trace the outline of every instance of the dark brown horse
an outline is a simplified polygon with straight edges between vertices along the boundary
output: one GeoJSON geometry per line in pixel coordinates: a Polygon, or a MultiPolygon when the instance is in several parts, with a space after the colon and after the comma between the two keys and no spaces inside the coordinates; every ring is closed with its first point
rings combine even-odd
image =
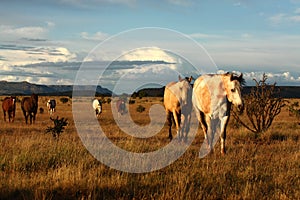
{"type": "Polygon", "coordinates": [[[32,94],[31,97],[25,97],[22,99],[21,106],[25,119],[27,125],[28,121],[28,116],[30,116],[30,124],[32,124],[32,119],[34,124],[35,120],[35,119],[38,107],[38,95],[36,94],[32,94]]]}
{"type": "Polygon", "coordinates": [[[116,104],[118,113],[118,116],[122,115],[126,113],[126,107],[125,100],[121,98],[121,99],[118,100],[116,104]]]}
{"type": "Polygon", "coordinates": [[[4,121],[6,121],[6,111],[8,114],[9,122],[14,122],[15,115],[16,103],[16,97],[12,96],[10,97],[6,97],[3,102],[2,105],[2,107],[4,115],[4,121]]]}

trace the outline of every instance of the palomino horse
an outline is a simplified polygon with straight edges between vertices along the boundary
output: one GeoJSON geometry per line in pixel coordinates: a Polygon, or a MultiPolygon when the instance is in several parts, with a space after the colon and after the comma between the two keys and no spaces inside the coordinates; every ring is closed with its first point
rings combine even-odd
{"type": "Polygon", "coordinates": [[[4,121],[6,121],[6,111],[8,114],[9,122],[14,122],[15,115],[16,103],[16,97],[10,96],[12,97],[6,97],[3,102],[2,105],[3,112],[4,114],[4,121]]]}
{"type": "Polygon", "coordinates": [[[214,135],[219,131],[221,138],[221,153],[224,154],[226,153],[225,145],[226,133],[226,127],[229,120],[231,105],[232,104],[236,105],[242,112],[243,108],[243,103],[241,95],[241,86],[244,82],[243,75],[237,76],[231,73],[224,74],[202,75],[195,81],[193,89],[193,104],[196,111],[197,117],[201,125],[204,132],[205,138],[209,147],[209,151],[211,151],[213,147],[214,135]]]}
{"type": "Polygon", "coordinates": [[[100,100],[96,99],[94,99],[92,103],[93,109],[95,110],[97,118],[98,117],[99,117],[102,112],[102,104],[100,100]]]}
{"type": "Polygon", "coordinates": [[[38,95],[36,94],[32,94],[31,97],[25,97],[22,99],[21,106],[25,119],[26,125],[28,122],[28,116],[30,116],[30,124],[32,124],[32,121],[35,122],[35,119],[38,107],[38,95]]]}
{"type": "Polygon", "coordinates": [[[183,79],[179,76],[179,82],[172,82],[166,85],[164,93],[164,105],[167,117],[168,124],[169,128],[169,140],[173,139],[171,130],[172,126],[172,119],[175,123],[177,132],[179,140],[183,139],[185,132],[186,134],[184,139],[187,139],[187,134],[189,131],[189,124],[191,116],[192,104],[192,88],[190,84],[193,78],[192,77],[183,79]]]}

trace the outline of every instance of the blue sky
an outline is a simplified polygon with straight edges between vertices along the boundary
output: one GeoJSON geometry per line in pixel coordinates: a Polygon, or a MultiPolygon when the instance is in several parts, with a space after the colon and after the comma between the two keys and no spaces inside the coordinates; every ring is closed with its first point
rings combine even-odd
{"type": "MultiPolygon", "coordinates": [[[[300,85],[300,0],[226,0],[222,1],[168,0],[155,1],[137,0],[30,0],[26,1],[16,0],[5,0],[0,3],[0,79],[11,81],[26,81],[42,84],[73,84],[79,66],[89,54],[99,43],[110,40],[125,31],[146,27],[157,27],[174,30],[183,34],[202,45],[211,57],[216,65],[210,72],[232,71],[243,72],[249,86],[253,78],[259,79],[264,72],[268,74],[270,82],[276,81],[278,85],[300,85]]],[[[141,60],[150,59],[146,51],[137,50],[131,55],[120,54],[118,59],[141,60]]],[[[104,61],[113,61],[118,54],[102,50],[98,56],[104,61]],[[110,57],[110,53],[115,57],[110,57]]],[[[174,44],[184,52],[184,57],[191,52],[187,57],[197,56],[197,51],[193,53],[180,44],[177,40],[167,42],[174,44]]],[[[143,40],[152,34],[144,36],[130,42],[141,43],[140,48],[145,48],[143,40]]],[[[166,71],[165,82],[176,79],[173,74],[166,71]]],[[[158,56],[154,58],[169,61],[163,49],[160,50],[162,58],[158,56]]],[[[164,67],[174,70],[174,66],[166,64],[164,67]]],[[[148,64],[142,68],[149,68],[154,67],[148,64]]],[[[163,72],[151,70],[151,74],[163,72]]],[[[157,45],[152,47],[156,50],[161,47],[157,45]]],[[[200,66],[202,63],[192,63],[200,66]]],[[[168,55],[174,58],[173,53],[168,55]]],[[[118,72],[123,71],[121,66],[118,72]]]]}

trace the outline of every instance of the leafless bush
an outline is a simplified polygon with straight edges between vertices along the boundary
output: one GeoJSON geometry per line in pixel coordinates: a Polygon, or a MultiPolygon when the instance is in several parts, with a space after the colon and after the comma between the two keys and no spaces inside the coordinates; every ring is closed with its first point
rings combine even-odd
{"type": "Polygon", "coordinates": [[[54,125],[53,127],[47,127],[46,132],[47,133],[52,133],[52,134],[54,138],[58,138],[63,131],[64,131],[65,127],[68,124],[67,119],[63,118],[59,119],[58,115],[56,119],[50,117],[51,120],[53,121],[54,125]]]}
{"type": "Polygon", "coordinates": [[[256,81],[258,80],[254,79],[256,86],[251,90],[250,94],[246,95],[244,99],[245,113],[246,117],[239,115],[237,111],[233,110],[232,114],[235,119],[241,124],[249,130],[253,132],[257,135],[260,133],[265,132],[271,126],[274,119],[281,111],[281,108],[285,106],[285,100],[279,96],[279,89],[275,87],[276,83],[272,84],[266,84],[267,79],[267,75],[263,74],[262,80],[256,81]]]}

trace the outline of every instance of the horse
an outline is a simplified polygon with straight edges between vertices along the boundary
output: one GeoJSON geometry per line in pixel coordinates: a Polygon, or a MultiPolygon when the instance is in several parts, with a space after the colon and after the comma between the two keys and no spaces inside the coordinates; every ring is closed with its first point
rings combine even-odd
{"type": "Polygon", "coordinates": [[[56,105],[56,100],[54,99],[50,99],[52,100],[48,100],[47,102],[48,114],[49,112],[51,116],[55,111],[56,105]]]}
{"type": "Polygon", "coordinates": [[[126,112],[126,107],[125,100],[123,98],[119,99],[116,103],[117,110],[118,112],[118,116],[121,115],[125,114],[126,112]]]}
{"type": "Polygon", "coordinates": [[[193,78],[192,76],[188,78],[183,79],[179,76],[179,82],[171,82],[166,85],[164,92],[164,105],[168,123],[169,129],[169,138],[171,141],[173,137],[171,129],[172,127],[172,120],[175,122],[177,134],[178,134],[179,141],[184,138],[186,141],[187,137],[187,133],[189,132],[189,125],[191,117],[192,103],[192,89],[191,82],[193,78]],[[184,132],[186,134],[184,137],[184,132]]]}
{"type": "Polygon", "coordinates": [[[194,83],[193,90],[193,95],[192,99],[194,107],[198,120],[202,127],[204,134],[206,140],[209,148],[209,153],[213,148],[213,142],[215,133],[219,130],[221,139],[221,153],[226,154],[225,142],[226,136],[226,129],[229,119],[231,107],[232,104],[238,107],[239,111],[242,112],[243,110],[243,102],[241,94],[241,88],[245,81],[242,73],[238,76],[232,73],[227,73],[223,74],[210,74],[199,76],[194,83]]]}
{"type": "Polygon", "coordinates": [[[38,103],[38,95],[36,94],[32,94],[31,97],[24,97],[22,100],[21,104],[21,108],[23,112],[25,119],[26,125],[28,122],[28,116],[30,116],[30,124],[32,124],[32,120],[34,124],[35,123],[36,113],[37,115],[38,103]]]}
{"type": "Polygon", "coordinates": [[[6,111],[8,114],[9,122],[14,122],[16,106],[16,97],[12,96],[11,97],[7,97],[3,100],[2,107],[4,115],[4,121],[6,121],[6,111]]]}
{"type": "Polygon", "coordinates": [[[98,117],[99,117],[102,112],[102,102],[100,100],[96,99],[94,99],[92,103],[93,109],[95,110],[97,118],[98,117]]]}

